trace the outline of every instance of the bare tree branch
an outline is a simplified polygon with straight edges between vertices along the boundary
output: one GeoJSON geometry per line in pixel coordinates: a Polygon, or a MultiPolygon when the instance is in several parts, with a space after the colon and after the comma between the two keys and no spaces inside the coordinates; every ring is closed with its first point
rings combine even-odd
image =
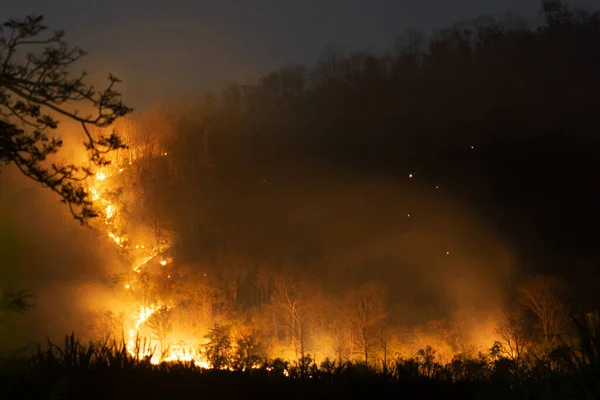
{"type": "Polygon", "coordinates": [[[91,164],[100,167],[111,163],[105,156],[112,151],[125,148],[120,136],[114,132],[108,135],[94,134],[92,128],[108,128],[117,119],[133,111],[121,101],[121,94],[113,89],[120,80],[109,73],[107,89],[99,90],[84,82],[85,72],[72,78],[69,69],[86,53],[78,47],[69,45],[63,40],[64,32],[58,30],[48,37],[39,37],[48,29],[43,23],[43,17],[33,15],[20,19],[11,19],[0,25],[0,137],[0,165],[14,164],[22,173],[58,194],[77,220],[83,224],[99,214],[94,209],[90,196],[81,184],[92,172],[90,168],[69,164],[59,166],[53,163],[49,165],[49,158],[59,152],[63,143],[61,139],[50,131],[58,130],[59,122],[54,116],[61,116],[80,123],[85,137],[83,144],[88,152],[91,164]],[[69,108],[74,104],[93,110],[89,115],[81,115],[78,110],[69,108]],[[26,51],[24,61],[17,61],[16,54],[26,51]]]}

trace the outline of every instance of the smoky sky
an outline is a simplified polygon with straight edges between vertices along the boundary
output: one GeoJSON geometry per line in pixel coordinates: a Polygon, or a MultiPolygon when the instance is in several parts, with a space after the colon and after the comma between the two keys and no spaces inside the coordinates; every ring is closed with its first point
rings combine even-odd
{"type": "MultiPolygon", "coordinates": [[[[508,11],[534,18],[538,15],[540,0],[305,0],[259,0],[251,1],[229,0],[22,0],[4,2],[2,18],[19,17],[32,13],[43,14],[49,28],[66,30],[68,42],[81,46],[90,54],[80,65],[92,75],[113,72],[125,81],[123,91],[129,103],[139,109],[160,101],[166,96],[176,96],[185,92],[202,92],[219,90],[231,82],[248,82],[276,67],[297,63],[311,64],[330,47],[349,52],[358,50],[379,51],[390,48],[395,37],[407,28],[416,27],[426,31],[446,26],[458,21],[488,14],[500,14],[508,11]]],[[[590,7],[594,0],[576,0],[571,3],[590,7]]]]}

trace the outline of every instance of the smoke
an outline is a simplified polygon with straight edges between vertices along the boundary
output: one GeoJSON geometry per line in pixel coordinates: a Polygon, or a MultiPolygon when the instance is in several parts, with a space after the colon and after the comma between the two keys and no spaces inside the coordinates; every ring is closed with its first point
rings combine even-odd
{"type": "Polygon", "coordinates": [[[10,349],[34,341],[44,340],[46,336],[56,339],[69,332],[81,330],[85,315],[101,306],[106,307],[110,305],[113,298],[106,284],[106,275],[123,269],[117,254],[106,239],[96,231],[79,225],[73,218],[66,206],[60,203],[58,197],[38,184],[23,177],[12,167],[3,168],[0,178],[0,220],[2,244],[0,248],[1,269],[0,274],[0,290],[5,291],[27,290],[34,295],[32,302],[35,306],[22,315],[12,315],[0,330],[3,345],[10,349]]]}
{"type": "Polygon", "coordinates": [[[390,300],[404,310],[398,317],[409,323],[421,322],[425,319],[448,316],[459,310],[471,313],[492,311],[501,306],[515,267],[510,249],[495,232],[493,226],[471,208],[460,204],[449,189],[402,177],[393,180],[347,174],[343,175],[313,165],[302,173],[287,179],[256,180],[255,188],[242,195],[229,189],[228,194],[218,199],[222,207],[211,215],[222,227],[224,221],[230,222],[228,234],[253,238],[272,254],[277,254],[280,261],[317,278],[329,292],[337,293],[371,280],[380,280],[390,286],[390,300]]]}
{"type": "MultiPolygon", "coordinates": [[[[372,176],[336,172],[315,165],[297,168],[295,174],[259,177],[245,171],[242,161],[234,178],[212,188],[205,198],[214,197],[211,204],[199,200],[197,207],[210,207],[209,218],[203,221],[201,236],[220,236],[211,243],[223,240],[230,245],[224,249],[198,246],[205,253],[234,252],[253,261],[259,268],[273,262],[286,271],[318,281],[329,296],[342,296],[344,292],[368,281],[379,280],[389,287],[390,300],[393,305],[391,324],[413,326],[434,319],[454,318],[464,314],[472,321],[484,321],[489,331],[489,317],[496,314],[504,301],[508,285],[515,268],[510,250],[483,217],[456,200],[449,188],[431,186],[413,178],[379,179],[372,176]]],[[[0,197],[3,237],[11,242],[2,246],[2,290],[26,289],[34,293],[35,308],[13,320],[12,328],[2,333],[7,346],[61,336],[72,331],[86,333],[92,313],[108,309],[119,312],[121,306],[106,278],[109,274],[127,271],[131,267],[120,261],[116,249],[104,233],[80,226],[52,193],[25,179],[11,169],[4,169],[1,178],[0,197]]],[[[199,243],[194,238],[187,238],[187,247],[199,243]]],[[[174,210],[179,207],[175,198],[174,210]]]]}

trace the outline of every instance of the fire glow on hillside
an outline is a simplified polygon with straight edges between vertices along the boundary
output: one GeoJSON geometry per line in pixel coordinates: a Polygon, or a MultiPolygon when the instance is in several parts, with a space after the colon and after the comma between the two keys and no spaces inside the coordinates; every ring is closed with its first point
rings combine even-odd
{"type": "Polygon", "coordinates": [[[437,320],[409,329],[400,325],[392,326],[388,323],[389,311],[387,286],[378,282],[369,282],[334,299],[320,290],[317,283],[295,281],[293,277],[271,271],[259,270],[252,283],[258,297],[254,306],[244,305],[239,297],[240,287],[248,272],[235,260],[220,266],[221,281],[219,289],[208,269],[191,274],[171,252],[175,235],[164,234],[164,224],[150,219],[133,218],[131,211],[139,208],[132,179],[140,179],[139,163],[144,165],[157,164],[166,159],[167,151],[156,151],[154,155],[145,155],[144,163],[133,157],[109,165],[88,180],[88,191],[101,216],[96,222],[96,226],[119,252],[129,269],[115,278],[115,296],[122,303],[122,309],[112,314],[122,314],[121,326],[103,334],[117,338],[122,331],[129,352],[133,357],[149,358],[153,364],[175,361],[193,362],[200,367],[230,368],[226,365],[212,365],[206,346],[213,340],[224,340],[231,359],[245,360],[246,368],[258,367],[267,358],[277,358],[291,362],[304,359],[321,362],[326,359],[364,362],[380,366],[397,357],[413,357],[420,350],[428,348],[439,362],[448,362],[458,353],[471,354],[488,350],[497,338],[495,318],[485,320],[464,312],[450,321],[437,320]]]}
{"type": "MultiPolygon", "coordinates": [[[[166,344],[158,344],[156,340],[141,335],[140,331],[144,325],[157,311],[162,309],[171,310],[168,304],[152,303],[148,305],[142,304],[133,305],[134,312],[130,313],[124,322],[124,331],[129,332],[126,337],[128,350],[132,356],[142,358],[150,356],[152,364],[157,364],[161,362],[179,361],[194,362],[198,366],[209,369],[209,364],[193,346],[180,342],[166,344]]],[[[107,180],[111,175],[101,170],[95,176],[88,190],[92,198],[103,210],[103,227],[109,239],[121,248],[130,251],[130,247],[125,245],[126,238],[115,233],[119,230],[115,222],[119,209],[108,197],[101,195],[107,190],[106,185],[107,180]]],[[[135,261],[131,268],[134,273],[139,274],[148,263],[160,255],[155,251],[150,250],[148,255],[135,261]]],[[[150,247],[143,244],[137,244],[134,249],[143,250],[150,247]]],[[[132,283],[127,283],[122,286],[127,290],[132,290],[132,283]]],[[[163,267],[167,265],[167,260],[161,260],[159,264],[163,267]]],[[[119,173],[123,172],[126,168],[117,168],[119,173]]],[[[169,251],[164,247],[162,251],[169,251]]]]}

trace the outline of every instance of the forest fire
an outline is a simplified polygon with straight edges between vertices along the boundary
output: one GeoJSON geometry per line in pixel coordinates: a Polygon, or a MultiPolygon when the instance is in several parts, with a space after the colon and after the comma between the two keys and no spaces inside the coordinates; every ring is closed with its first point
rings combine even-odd
{"type": "MultiPolygon", "coordinates": [[[[185,361],[194,361],[198,367],[208,368],[209,364],[201,359],[201,355],[187,346],[179,344],[160,344],[160,349],[157,349],[152,338],[148,338],[140,336],[140,328],[158,311],[163,309],[167,311],[172,308],[165,305],[151,304],[147,306],[143,305],[137,306],[137,310],[132,313],[129,321],[124,321],[124,324],[134,326],[128,331],[127,344],[127,349],[132,356],[142,359],[147,356],[151,356],[151,363],[156,364],[162,362],[185,361]],[[140,340],[145,344],[140,348],[140,340]]],[[[108,177],[104,172],[98,172],[95,177],[95,184],[88,188],[94,201],[104,205],[104,229],[108,230],[108,237],[121,248],[125,248],[124,238],[115,234],[111,230],[116,229],[113,222],[118,208],[113,205],[109,199],[100,195],[101,184],[105,182],[108,177]]],[[[144,265],[157,256],[152,255],[146,257],[140,262],[132,266],[132,271],[139,274],[144,265]]],[[[129,282],[122,286],[127,290],[131,290],[132,286],[129,282]]],[[[159,265],[166,266],[168,260],[161,260],[159,265]]],[[[136,245],[137,249],[147,247],[144,245],[136,245]]],[[[123,172],[126,168],[119,168],[118,172],[123,172]]]]}
{"type": "MultiPolygon", "coordinates": [[[[178,50],[198,48],[217,37],[173,30],[180,48],[147,52],[147,57],[166,56],[155,82],[127,85],[129,101],[143,95],[134,115],[118,89],[119,78],[109,73],[106,88],[98,89],[72,67],[85,53],[66,41],[62,29],[49,33],[41,15],[9,18],[0,23],[0,245],[3,277],[0,281],[0,327],[0,384],[1,398],[128,398],[135,397],[220,398],[286,398],[298,393],[305,398],[377,398],[417,393],[424,398],[600,398],[600,324],[596,273],[598,198],[588,184],[596,180],[598,99],[593,96],[599,77],[594,68],[600,31],[600,12],[573,7],[560,0],[545,0],[535,21],[512,14],[466,21],[427,34],[411,28],[400,35],[388,51],[345,53],[333,48],[311,66],[297,65],[276,69],[252,82],[233,84],[218,92],[182,94],[190,82],[207,87],[192,76],[169,80],[168,66],[192,75],[195,69],[176,67],[178,50]],[[175,96],[148,110],[153,94],[175,96]],[[20,178],[30,178],[41,191],[22,184],[20,178]],[[562,163],[581,173],[567,177],[562,163]],[[95,225],[96,230],[82,230],[80,225],[95,225]],[[66,207],[57,208],[56,196],[66,207]]],[[[270,17],[298,11],[264,4],[270,17]]],[[[127,23],[118,38],[141,30],[127,23]]],[[[386,6],[367,14],[398,15],[386,6]]],[[[120,54],[116,64],[140,66],[120,54]]],[[[211,64],[218,65],[219,54],[212,52],[211,64]]],[[[187,51],[183,67],[195,55],[187,51]]],[[[140,39],[154,33],[144,29],[140,39]]]]}
{"type": "MultiPolygon", "coordinates": [[[[242,280],[247,272],[235,266],[240,261],[232,260],[221,268],[225,291],[219,292],[210,274],[203,270],[194,276],[181,267],[171,253],[172,239],[165,233],[163,224],[146,219],[137,219],[122,211],[136,209],[135,197],[129,197],[125,205],[122,198],[112,195],[121,186],[120,177],[127,177],[140,166],[135,158],[113,165],[115,174],[107,168],[95,175],[89,191],[93,200],[102,211],[102,220],[96,224],[122,252],[130,270],[122,274],[121,282],[115,289],[121,288],[125,312],[122,322],[130,355],[140,358],[150,357],[152,364],[178,361],[193,362],[200,367],[230,368],[210,355],[210,342],[224,343],[230,358],[237,358],[248,368],[256,368],[264,357],[284,359],[291,362],[308,358],[315,361],[329,359],[387,363],[391,358],[414,354],[420,349],[431,349],[437,360],[448,362],[458,353],[474,353],[490,348],[497,339],[494,326],[481,321],[464,321],[458,330],[451,321],[433,322],[411,332],[388,326],[388,288],[379,282],[368,283],[348,293],[338,301],[326,300],[314,284],[295,282],[288,277],[267,271],[259,272],[255,284],[261,299],[257,308],[251,308],[244,314],[237,303],[242,280]],[[267,347],[258,340],[258,335],[274,335],[267,347]],[[325,315],[337,312],[336,322],[330,326],[325,315]],[[133,238],[125,232],[136,232],[133,238]]],[[[167,152],[156,152],[157,160],[165,156],[167,152]]],[[[106,334],[116,335],[114,330],[106,334]]]]}

